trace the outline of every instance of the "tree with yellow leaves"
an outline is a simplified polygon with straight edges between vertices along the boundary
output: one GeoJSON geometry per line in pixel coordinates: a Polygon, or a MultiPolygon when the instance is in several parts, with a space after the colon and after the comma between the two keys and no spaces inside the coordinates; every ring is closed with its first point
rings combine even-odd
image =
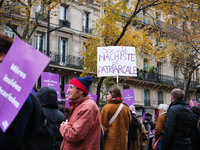
{"type": "MultiPolygon", "coordinates": [[[[124,0],[111,1],[109,0],[105,2],[99,1],[101,5],[100,11],[101,9],[102,15],[96,21],[96,26],[93,32],[96,36],[94,37],[89,37],[84,46],[88,49],[82,54],[85,56],[84,71],[81,75],[90,74],[96,75],[97,71],[97,47],[110,46],[131,46],[136,47],[137,54],[142,57],[146,55],[152,56],[158,60],[162,60],[169,56],[172,58],[172,61],[176,58],[172,56],[179,56],[177,43],[179,43],[179,47],[183,46],[188,37],[184,39],[178,40],[175,35],[180,38],[182,35],[174,33],[180,31],[175,29],[177,29],[178,24],[172,28],[169,28],[171,24],[172,20],[171,20],[174,16],[175,18],[173,21],[181,22],[182,20],[176,19],[177,16],[181,17],[187,9],[187,17],[191,14],[190,10],[194,12],[189,6],[192,4],[196,4],[200,3],[196,0],[178,0],[180,1],[172,0],[139,0],[129,1],[125,2],[124,0]],[[165,22],[160,22],[158,18],[161,13],[164,16],[165,22]],[[156,39],[156,45],[152,39],[156,39]],[[177,52],[177,55],[174,54],[177,52]]],[[[98,83],[97,88],[97,104],[99,103],[100,97],[100,89],[105,77],[101,77],[98,83]]],[[[193,45],[197,44],[198,36],[193,45]]],[[[191,53],[186,52],[187,56],[191,56],[191,53]]],[[[198,17],[196,17],[195,21],[199,21],[198,17]]],[[[192,18],[194,14],[197,15],[195,12],[190,18],[192,18]]],[[[195,24],[189,21],[189,24],[195,24]]],[[[190,46],[192,40],[189,40],[190,46]]],[[[190,25],[190,31],[192,28],[190,25]]],[[[185,88],[185,91],[189,90],[185,88]]],[[[183,34],[186,29],[184,29],[183,34]]]]}
{"type": "Polygon", "coordinates": [[[35,31],[36,29],[47,16],[48,9],[52,11],[50,12],[55,15],[56,11],[54,8],[57,7],[58,1],[54,1],[34,0],[18,0],[20,1],[12,0],[8,0],[6,1],[0,1],[2,2],[2,6],[0,10],[0,25],[5,25],[12,29],[15,34],[21,39],[27,42],[28,42],[32,35],[35,31]],[[23,32],[20,32],[16,30],[16,26],[23,28],[23,32]]]}
{"type": "Polygon", "coordinates": [[[200,14],[199,10],[200,8],[200,2],[197,0],[190,0],[188,1],[182,1],[182,3],[176,3],[171,7],[168,10],[164,9],[163,13],[165,14],[166,18],[165,32],[167,36],[166,37],[171,40],[170,41],[166,50],[169,55],[171,58],[171,62],[177,69],[179,68],[184,77],[184,82],[185,100],[187,100],[188,91],[192,83],[194,88],[195,86],[196,81],[191,83],[192,74],[193,75],[195,71],[199,68],[200,64],[200,48],[200,28],[199,30],[200,22],[200,14]]]}
{"type": "MultiPolygon", "coordinates": [[[[97,47],[110,46],[129,46],[136,47],[136,51],[140,56],[147,55],[154,55],[158,59],[165,58],[167,54],[163,49],[157,50],[159,46],[154,46],[152,39],[163,33],[162,29],[158,27],[153,17],[151,17],[151,11],[155,11],[159,5],[163,5],[168,1],[160,0],[138,0],[131,2],[129,6],[123,1],[111,1],[101,2],[102,4],[100,10],[103,15],[96,20],[96,26],[92,32],[97,36],[93,37],[89,37],[85,43],[86,51],[82,54],[85,56],[84,71],[82,74],[83,75],[90,73],[91,74],[96,75],[97,71],[97,47]],[[145,15],[145,22],[144,19],[144,13],[145,15]],[[137,27],[134,25],[138,25],[137,27]]],[[[106,77],[101,77],[98,83],[97,88],[97,104],[99,103],[100,97],[100,92],[101,86],[105,78],[106,77]]]]}

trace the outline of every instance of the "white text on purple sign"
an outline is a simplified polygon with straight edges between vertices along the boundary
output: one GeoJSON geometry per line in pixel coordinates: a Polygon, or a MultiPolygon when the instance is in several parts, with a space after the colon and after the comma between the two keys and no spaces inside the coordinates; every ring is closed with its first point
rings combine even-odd
{"type": "MultiPolygon", "coordinates": [[[[0,87],[0,94],[5,98],[11,102],[16,108],[18,108],[20,104],[16,99],[16,97],[12,96],[12,93],[7,93],[2,87],[1,85],[0,87]]],[[[4,81],[11,86],[16,90],[19,92],[21,91],[21,86],[20,86],[16,83],[18,82],[13,79],[10,79],[6,73],[3,79],[3,81],[4,81]]],[[[10,70],[11,70],[18,75],[23,79],[27,78],[26,77],[26,74],[20,70],[19,71],[19,67],[13,63],[10,68],[10,70]]],[[[4,125],[5,127],[5,122],[4,125]]]]}

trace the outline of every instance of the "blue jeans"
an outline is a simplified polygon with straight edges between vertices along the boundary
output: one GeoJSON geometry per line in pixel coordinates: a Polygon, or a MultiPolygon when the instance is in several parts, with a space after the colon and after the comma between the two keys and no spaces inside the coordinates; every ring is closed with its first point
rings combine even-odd
{"type": "Polygon", "coordinates": [[[157,150],[161,150],[161,141],[163,140],[159,140],[157,146],[157,150]]]}

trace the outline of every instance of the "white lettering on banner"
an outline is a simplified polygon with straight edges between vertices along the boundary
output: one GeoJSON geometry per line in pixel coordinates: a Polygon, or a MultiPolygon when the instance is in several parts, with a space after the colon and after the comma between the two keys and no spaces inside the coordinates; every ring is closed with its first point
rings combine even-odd
{"type": "Polygon", "coordinates": [[[7,120],[4,120],[2,123],[4,129],[6,129],[8,127],[9,123],[8,124],[7,120]]]}
{"type": "Polygon", "coordinates": [[[49,80],[44,80],[44,82],[49,82],[49,80]]]}
{"type": "Polygon", "coordinates": [[[24,73],[20,70],[19,71],[19,67],[13,63],[10,68],[10,69],[24,79],[26,78],[26,74],[24,73]]]}
{"type": "Polygon", "coordinates": [[[133,98],[133,96],[127,96],[129,97],[124,97],[124,99],[133,98]]]}
{"type": "Polygon", "coordinates": [[[13,80],[15,79],[9,79],[7,75],[8,74],[6,74],[3,79],[3,80],[14,88],[19,92],[21,91],[21,87],[18,85],[16,81],[13,80]]]}
{"type": "Polygon", "coordinates": [[[18,108],[20,104],[19,103],[16,99],[16,97],[12,97],[12,93],[9,93],[9,94],[1,88],[3,87],[1,85],[0,87],[0,94],[7,99],[17,108],[18,108]]]}
{"type": "Polygon", "coordinates": [[[48,83],[47,86],[52,86],[53,88],[54,84],[52,84],[48,83]]]}
{"type": "Polygon", "coordinates": [[[57,82],[55,81],[50,80],[50,82],[57,84],[57,82]]]}

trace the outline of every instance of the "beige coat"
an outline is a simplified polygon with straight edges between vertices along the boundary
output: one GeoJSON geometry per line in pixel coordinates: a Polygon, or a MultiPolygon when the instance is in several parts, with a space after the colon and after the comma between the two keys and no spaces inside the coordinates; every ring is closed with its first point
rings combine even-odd
{"type": "Polygon", "coordinates": [[[131,118],[130,111],[128,107],[124,105],[122,109],[116,118],[109,127],[108,124],[108,123],[111,118],[115,113],[121,103],[121,101],[117,100],[111,100],[113,101],[109,101],[107,105],[104,106],[101,112],[101,120],[102,126],[104,130],[104,150],[127,150],[128,138],[128,132],[129,126],[131,122],[131,118]]]}

